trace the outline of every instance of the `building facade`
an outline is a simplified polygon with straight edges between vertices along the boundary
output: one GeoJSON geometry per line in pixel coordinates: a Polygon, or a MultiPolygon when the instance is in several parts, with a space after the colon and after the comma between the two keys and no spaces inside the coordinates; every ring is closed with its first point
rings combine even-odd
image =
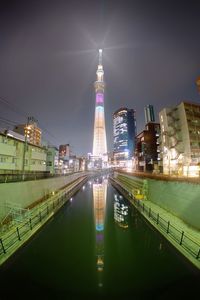
{"type": "Polygon", "coordinates": [[[139,171],[148,172],[152,172],[153,170],[157,170],[159,169],[160,159],[160,149],[159,144],[160,128],[160,124],[151,122],[150,122],[145,125],[145,130],[136,136],[135,162],[136,170],[139,171]]]}
{"type": "Polygon", "coordinates": [[[155,122],[155,118],[154,109],[152,105],[148,105],[144,107],[145,120],[145,124],[149,123],[150,122],[155,122]]]}
{"type": "Polygon", "coordinates": [[[60,145],[59,148],[59,156],[60,158],[65,160],[69,160],[70,154],[71,156],[70,145],[68,144],[63,144],[65,145],[60,145]]]}
{"type": "Polygon", "coordinates": [[[102,62],[102,49],[99,49],[99,62],[96,74],[97,75],[97,79],[94,84],[96,98],[95,105],[95,115],[94,126],[93,147],[93,151],[92,153],[94,160],[99,161],[107,161],[107,148],[106,131],[105,124],[104,103],[104,88],[105,90],[104,74],[102,62]]]}
{"type": "Polygon", "coordinates": [[[47,172],[48,172],[53,175],[54,174],[58,174],[60,173],[59,162],[59,152],[57,148],[52,146],[53,147],[48,147],[47,150],[47,155],[46,168],[47,172]]]}
{"type": "Polygon", "coordinates": [[[132,159],[133,154],[135,149],[135,145],[136,125],[135,112],[133,109],[129,109],[125,107],[118,109],[113,115],[113,127],[114,149],[113,153],[114,157],[114,163],[117,165],[122,166],[126,166],[128,160],[132,159]]]}
{"type": "Polygon", "coordinates": [[[31,117],[29,117],[28,120],[27,124],[20,124],[15,126],[13,130],[13,131],[26,137],[28,142],[32,144],[40,146],[41,144],[41,137],[42,133],[41,129],[37,126],[37,122],[31,117]]]}
{"type": "Polygon", "coordinates": [[[34,145],[7,135],[0,132],[0,174],[15,173],[20,173],[24,171],[27,172],[46,172],[46,162],[47,152],[46,148],[34,145]]]}
{"type": "Polygon", "coordinates": [[[171,175],[173,174],[177,175],[186,176],[199,176],[200,154],[200,105],[195,103],[185,102],[181,102],[180,104],[174,107],[170,108],[164,108],[159,114],[161,129],[161,138],[162,142],[161,146],[163,163],[163,173],[171,175]]]}

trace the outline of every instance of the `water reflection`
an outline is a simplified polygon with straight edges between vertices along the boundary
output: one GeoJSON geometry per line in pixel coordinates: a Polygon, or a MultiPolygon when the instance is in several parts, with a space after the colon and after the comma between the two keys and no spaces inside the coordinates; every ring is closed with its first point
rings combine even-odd
{"type": "Polygon", "coordinates": [[[102,276],[101,272],[102,274],[104,267],[104,231],[105,211],[106,207],[107,185],[107,179],[99,178],[98,178],[94,181],[93,185],[93,189],[94,213],[95,222],[96,234],[96,263],[98,274],[98,286],[101,287],[103,286],[102,276]]]}
{"type": "Polygon", "coordinates": [[[124,202],[123,196],[118,194],[114,194],[114,217],[115,221],[119,226],[120,227],[124,228],[128,228],[128,205],[126,205],[125,200],[124,202]]]}

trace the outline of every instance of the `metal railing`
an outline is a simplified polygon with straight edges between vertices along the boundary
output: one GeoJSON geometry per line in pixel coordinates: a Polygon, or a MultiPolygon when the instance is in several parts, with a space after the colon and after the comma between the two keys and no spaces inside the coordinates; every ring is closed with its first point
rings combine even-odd
{"type": "Polygon", "coordinates": [[[122,175],[123,174],[125,175],[137,177],[143,179],[153,179],[165,181],[169,181],[188,182],[196,184],[199,184],[200,182],[200,173],[198,177],[193,177],[183,176],[175,174],[169,174],[157,173],[147,172],[131,171],[131,172],[126,170],[126,168],[122,169],[118,168],[117,167],[114,171],[122,175]]]}
{"type": "Polygon", "coordinates": [[[87,179],[86,177],[84,178],[78,179],[78,183],[77,181],[73,183],[62,191],[60,191],[48,200],[32,209],[29,218],[27,218],[17,226],[15,226],[9,230],[9,232],[5,234],[0,237],[0,261],[1,259],[1,255],[7,254],[10,250],[11,254],[15,251],[16,244],[24,240],[25,242],[32,234],[34,227],[36,230],[40,228],[40,225],[44,224],[54,213],[58,211],[59,208],[71,198],[71,196],[75,194],[85,182],[87,179]]]}
{"type": "Polygon", "coordinates": [[[168,220],[164,219],[161,215],[153,210],[149,207],[143,202],[134,198],[130,192],[129,192],[120,185],[117,181],[112,178],[110,178],[111,182],[115,188],[125,195],[125,196],[130,202],[134,204],[134,205],[138,210],[141,213],[148,219],[152,221],[162,232],[166,234],[174,241],[187,251],[187,253],[191,255],[191,256],[199,261],[200,261],[200,243],[196,242],[190,235],[179,229],[173,224],[168,220]]]}
{"type": "Polygon", "coordinates": [[[26,181],[43,179],[52,178],[58,177],[67,176],[77,173],[83,173],[83,171],[77,171],[79,172],[74,172],[63,174],[52,174],[48,172],[31,172],[23,174],[21,172],[17,173],[14,173],[0,174],[0,183],[6,183],[13,182],[26,181]]]}

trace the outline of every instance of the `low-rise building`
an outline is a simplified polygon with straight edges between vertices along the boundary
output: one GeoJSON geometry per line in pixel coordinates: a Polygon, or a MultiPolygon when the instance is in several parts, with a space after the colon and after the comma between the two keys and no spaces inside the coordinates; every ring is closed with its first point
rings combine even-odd
{"type": "Polygon", "coordinates": [[[46,170],[46,161],[47,151],[45,147],[37,146],[19,139],[10,135],[5,134],[0,132],[0,173],[2,174],[11,173],[30,172],[34,171],[35,172],[39,171],[44,173],[46,170]]]}
{"type": "Polygon", "coordinates": [[[46,170],[51,174],[58,174],[60,173],[59,162],[59,152],[57,148],[53,146],[52,147],[48,147],[47,149],[47,153],[46,170]]]}
{"type": "Polygon", "coordinates": [[[160,152],[159,147],[160,124],[152,122],[150,122],[145,125],[145,130],[140,133],[136,136],[136,140],[135,161],[135,166],[137,171],[149,171],[158,170],[159,162],[160,158],[159,153],[160,152]]]}
{"type": "Polygon", "coordinates": [[[185,101],[174,107],[170,108],[164,108],[159,114],[161,130],[161,138],[162,142],[161,146],[163,161],[163,173],[166,174],[172,175],[172,174],[184,176],[199,176],[200,154],[200,105],[196,103],[191,103],[185,101]]]}

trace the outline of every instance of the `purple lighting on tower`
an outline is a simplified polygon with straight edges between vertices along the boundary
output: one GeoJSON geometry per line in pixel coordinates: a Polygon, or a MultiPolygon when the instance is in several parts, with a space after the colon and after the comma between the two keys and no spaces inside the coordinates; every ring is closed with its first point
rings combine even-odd
{"type": "Polygon", "coordinates": [[[97,93],[96,96],[96,102],[97,104],[101,103],[101,105],[104,101],[104,95],[100,93],[97,93]]]}

